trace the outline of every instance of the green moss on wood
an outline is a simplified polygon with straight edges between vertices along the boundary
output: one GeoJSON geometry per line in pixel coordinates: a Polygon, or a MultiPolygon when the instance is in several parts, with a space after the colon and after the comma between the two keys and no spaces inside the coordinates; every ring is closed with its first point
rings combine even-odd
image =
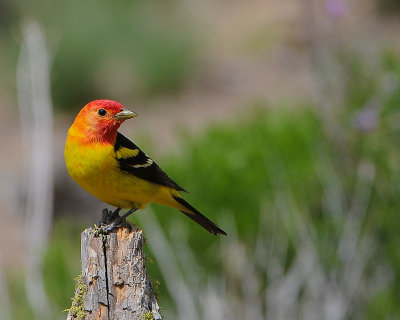
{"type": "Polygon", "coordinates": [[[154,317],[152,312],[150,311],[147,312],[143,314],[142,313],[142,318],[140,319],[145,320],[154,320],[154,317]]]}
{"type": "Polygon", "coordinates": [[[88,290],[87,286],[83,284],[82,279],[82,274],[79,274],[75,279],[76,283],[75,288],[75,294],[73,298],[72,299],[72,304],[70,308],[65,310],[69,312],[73,317],[79,320],[81,320],[85,319],[86,313],[84,309],[83,300],[84,302],[84,297],[88,290]]]}

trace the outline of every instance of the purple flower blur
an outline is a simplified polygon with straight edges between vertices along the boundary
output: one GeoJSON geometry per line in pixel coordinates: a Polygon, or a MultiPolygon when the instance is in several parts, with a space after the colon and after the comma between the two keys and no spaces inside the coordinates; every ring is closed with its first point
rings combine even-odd
{"type": "Polygon", "coordinates": [[[334,18],[337,18],[342,16],[345,12],[347,8],[345,2],[341,0],[327,0],[325,3],[325,10],[328,15],[334,18]]]}

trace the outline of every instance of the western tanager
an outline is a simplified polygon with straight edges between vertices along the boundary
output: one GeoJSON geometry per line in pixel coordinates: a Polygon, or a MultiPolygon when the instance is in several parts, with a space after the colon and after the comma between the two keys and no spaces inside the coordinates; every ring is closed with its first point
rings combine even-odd
{"type": "Polygon", "coordinates": [[[111,230],[114,226],[124,220],[128,215],[152,202],[168,206],[179,210],[213,234],[226,234],[223,230],[203,215],[182,198],[178,191],[186,191],[174,181],[150,158],[132,142],[127,138],[117,131],[121,124],[126,120],[136,117],[136,113],[128,110],[120,103],[110,100],[94,100],[81,109],[74,122],[68,131],[65,147],[65,158],[67,170],[72,178],[85,190],[99,199],[117,208],[114,213],[118,217],[113,224],[109,225],[107,231],[111,230]],[[118,214],[121,208],[129,208],[128,212],[121,217],[118,214]]]}

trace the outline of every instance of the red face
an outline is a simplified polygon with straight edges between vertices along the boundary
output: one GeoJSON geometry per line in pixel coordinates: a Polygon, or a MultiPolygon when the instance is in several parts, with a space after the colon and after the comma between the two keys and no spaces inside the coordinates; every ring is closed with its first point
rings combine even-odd
{"type": "Polygon", "coordinates": [[[137,116],[137,114],[126,109],[123,105],[118,102],[110,100],[94,100],[86,105],[79,113],[75,121],[80,121],[79,125],[82,125],[85,129],[86,134],[88,138],[98,140],[108,140],[114,136],[122,122],[130,118],[137,116]]]}

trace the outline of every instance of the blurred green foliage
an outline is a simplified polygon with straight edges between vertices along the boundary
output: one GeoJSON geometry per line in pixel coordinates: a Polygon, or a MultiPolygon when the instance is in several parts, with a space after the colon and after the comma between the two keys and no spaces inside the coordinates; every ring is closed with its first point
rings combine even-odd
{"type": "Polygon", "coordinates": [[[10,289],[9,291],[10,309],[12,313],[12,319],[18,320],[27,319],[33,319],[34,317],[33,311],[28,301],[26,293],[25,286],[24,277],[21,277],[21,274],[23,274],[23,270],[14,270],[8,277],[8,285],[10,289]]]}
{"type": "MultiPolygon", "coordinates": [[[[293,195],[298,211],[312,229],[315,243],[326,272],[339,273],[343,272],[338,256],[338,249],[346,219],[362,219],[361,237],[373,239],[374,247],[366,267],[366,272],[372,274],[381,268],[389,268],[393,274],[393,281],[375,295],[362,302],[371,313],[364,313],[364,307],[353,312],[374,320],[377,310],[387,317],[400,317],[400,308],[396,302],[400,297],[400,240],[398,210],[400,206],[400,150],[398,146],[400,130],[400,61],[398,53],[392,50],[385,50],[378,65],[369,65],[361,55],[349,55],[341,62],[347,67],[345,76],[348,82],[343,102],[337,117],[324,117],[316,106],[296,106],[292,108],[259,108],[255,105],[247,106],[254,110],[254,115],[226,126],[214,125],[202,137],[186,137],[181,154],[172,156],[167,165],[168,172],[183,186],[189,186],[190,194],[184,196],[201,211],[224,228],[224,222],[233,220],[240,239],[250,247],[255,247],[260,224],[265,227],[264,233],[270,242],[285,238],[295,242],[296,238],[289,230],[275,230],[273,202],[278,189],[283,186],[293,195]],[[366,207],[365,217],[359,210],[363,206],[354,202],[361,187],[371,183],[371,194],[364,199],[366,207]],[[331,184],[337,188],[327,189],[327,184],[331,184]]],[[[206,277],[216,274],[221,266],[215,243],[219,241],[209,235],[194,224],[187,223],[189,241],[198,261],[208,261],[201,266],[207,270],[206,277]]],[[[171,234],[181,217],[167,208],[155,207],[161,225],[171,234]]],[[[286,260],[289,266],[297,252],[295,244],[287,253],[286,260]]],[[[161,299],[165,296],[161,280],[160,293],[161,299]]],[[[153,270],[154,277],[161,279],[161,274],[153,270]]]]}
{"type": "Polygon", "coordinates": [[[393,14],[398,14],[400,11],[400,1],[396,0],[376,0],[376,5],[383,13],[388,14],[388,13],[393,14]]]}
{"type": "MultiPolygon", "coordinates": [[[[338,251],[346,219],[362,219],[360,237],[372,240],[370,257],[363,268],[373,284],[376,274],[383,269],[391,277],[381,289],[361,295],[348,318],[358,317],[368,319],[400,317],[400,241],[398,209],[400,205],[400,150],[398,146],[400,127],[400,59],[395,51],[385,50],[378,66],[368,66],[360,56],[348,56],[345,61],[348,83],[343,105],[335,118],[323,116],[318,106],[294,106],[290,108],[267,108],[261,103],[250,104],[246,108],[254,111],[244,118],[239,118],[232,124],[210,126],[204,134],[196,137],[184,135],[181,151],[158,162],[177,182],[191,191],[185,198],[229,233],[226,239],[213,237],[182,215],[169,208],[154,206],[157,217],[171,243],[177,240],[176,233],[185,235],[204,279],[217,277],[225,271],[223,257],[218,249],[220,241],[228,241],[237,235],[240,242],[248,248],[254,248],[261,233],[269,245],[283,241],[290,241],[285,257],[285,269],[290,268],[296,255],[296,220],[292,217],[278,217],[286,227],[276,227],[276,201],[283,189],[293,197],[288,206],[296,204],[296,211],[307,224],[326,273],[334,277],[344,273],[338,251]],[[358,196],[359,189],[371,185],[371,191],[363,198],[358,196]],[[363,201],[360,206],[354,199],[363,201]]],[[[72,223],[57,221],[50,246],[44,262],[46,286],[52,300],[61,310],[68,307],[73,294],[74,278],[79,272],[79,229],[72,223]]],[[[148,264],[151,276],[160,281],[159,296],[162,309],[174,309],[173,302],[165,286],[156,257],[148,251],[155,264],[148,264]]],[[[260,279],[265,287],[271,279],[260,279]]],[[[19,287],[15,283],[11,292],[17,292],[19,287]]],[[[15,313],[15,320],[21,318],[15,313]]]]}
{"type": "Polygon", "coordinates": [[[80,247],[80,239],[79,234],[85,227],[80,224],[73,223],[60,218],[54,226],[52,239],[45,255],[43,265],[44,280],[47,292],[53,303],[57,305],[56,311],[60,312],[70,306],[70,300],[73,296],[75,284],[75,280],[80,268],[80,250],[76,249],[80,247]]]}
{"type": "Polygon", "coordinates": [[[5,26],[2,45],[11,53],[3,53],[11,72],[14,73],[17,55],[12,48],[17,47],[12,45],[18,37],[10,38],[8,34],[17,35],[20,21],[19,17],[26,19],[34,18],[42,24],[46,30],[47,41],[52,56],[51,87],[54,105],[61,108],[77,110],[81,107],[82,101],[88,101],[98,98],[105,97],[117,100],[122,100],[134,97],[173,94],[181,89],[195,61],[195,54],[198,49],[199,40],[193,26],[179,9],[175,1],[171,0],[162,2],[152,1],[126,1],[114,2],[102,0],[56,2],[44,0],[34,2],[24,1],[12,5],[6,1],[8,13],[15,13],[16,18],[5,26]]]}

